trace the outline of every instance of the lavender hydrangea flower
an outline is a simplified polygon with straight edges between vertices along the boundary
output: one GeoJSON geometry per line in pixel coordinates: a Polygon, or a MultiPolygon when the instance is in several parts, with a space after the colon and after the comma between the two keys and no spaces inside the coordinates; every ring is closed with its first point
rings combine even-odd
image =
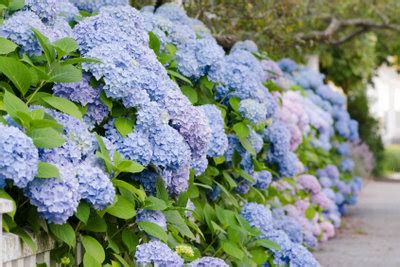
{"type": "Polygon", "coordinates": [[[78,206],[80,197],[79,190],[79,183],[75,175],[75,170],[70,166],[59,166],[58,165],[61,177],[59,178],[42,179],[38,178],[29,183],[24,192],[29,199],[32,205],[36,206],[39,214],[50,223],[61,224],[65,223],[75,212],[78,206]]]}
{"type": "Polygon", "coordinates": [[[206,267],[210,266],[217,267],[228,267],[229,265],[227,264],[221,259],[213,257],[202,257],[188,264],[189,267],[206,267]]]}
{"type": "Polygon", "coordinates": [[[114,202],[115,194],[115,190],[110,178],[99,166],[94,166],[89,162],[80,165],[77,169],[77,179],[79,183],[79,191],[81,198],[85,200],[92,205],[95,209],[100,210],[104,209],[110,205],[114,202]]]}
{"type": "Polygon", "coordinates": [[[155,266],[176,267],[183,267],[184,263],[184,260],[174,252],[165,244],[157,240],[155,240],[144,244],[138,245],[135,253],[136,263],[141,265],[154,264],[155,266]]]}
{"type": "Polygon", "coordinates": [[[136,215],[136,222],[150,222],[156,224],[165,230],[167,230],[167,224],[166,219],[164,215],[161,211],[150,210],[146,209],[142,209],[138,211],[136,215]]]}
{"type": "Polygon", "coordinates": [[[172,170],[167,168],[162,171],[161,174],[164,180],[169,181],[167,185],[168,190],[171,195],[173,196],[177,196],[181,193],[187,191],[189,184],[189,180],[190,168],[187,164],[177,169],[172,170]]]}
{"type": "Polygon", "coordinates": [[[24,134],[22,131],[15,127],[11,126],[7,126],[0,124],[0,180],[9,179],[13,180],[13,184],[18,187],[22,188],[26,187],[29,182],[33,180],[37,172],[38,166],[38,150],[34,145],[32,139],[24,134]]]}
{"type": "Polygon", "coordinates": [[[224,154],[228,147],[228,139],[224,129],[224,121],[222,117],[221,111],[214,105],[204,105],[200,107],[204,113],[207,117],[211,131],[211,137],[208,150],[207,155],[211,157],[218,157],[224,154]]]}
{"type": "Polygon", "coordinates": [[[320,192],[321,190],[321,186],[316,177],[312,175],[305,174],[298,177],[297,182],[305,189],[309,191],[314,194],[316,194],[320,192]]]}

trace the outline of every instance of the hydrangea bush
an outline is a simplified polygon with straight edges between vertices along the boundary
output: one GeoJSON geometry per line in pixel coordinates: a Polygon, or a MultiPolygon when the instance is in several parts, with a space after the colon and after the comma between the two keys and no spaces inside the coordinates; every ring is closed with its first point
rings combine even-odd
{"type": "Polygon", "coordinates": [[[10,4],[2,11],[3,19],[0,29],[0,175],[1,197],[13,200],[19,209],[4,216],[3,229],[20,235],[30,245],[32,236],[46,232],[58,242],[52,253],[54,260],[67,266],[76,266],[75,255],[78,242],[84,247],[83,266],[124,266],[141,265],[168,266],[256,266],[320,266],[310,251],[333,236],[348,205],[354,205],[362,186],[362,178],[355,175],[351,149],[359,143],[357,122],[351,119],[346,109],[346,97],[326,84],[323,74],[286,59],[274,62],[250,40],[239,42],[226,54],[202,22],[187,16],[184,10],[173,4],[166,4],[156,9],[150,6],[137,10],[129,6],[128,1],[45,0],[41,1],[5,1],[10,4]]]}

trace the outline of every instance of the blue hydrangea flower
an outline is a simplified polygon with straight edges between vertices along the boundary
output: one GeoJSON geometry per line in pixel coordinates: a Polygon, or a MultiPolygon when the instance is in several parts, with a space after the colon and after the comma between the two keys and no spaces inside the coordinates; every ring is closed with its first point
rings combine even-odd
{"type": "Polygon", "coordinates": [[[174,252],[165,244],[157,240],[154,240],[147,243],[139,245],[136,248],[135,256],[137,264],[142,265],[154,264],[155,266],[176,267],[183,267],[185,261],[181,257],[174,252]]]}
{"type": "Polygon", "coordinates": [[[255,42],[251,40],[246,40],[244,41],[240,41],[235,43],[233,47],[231,48],[231,52],[235,52],[237,50],[244,50],[249,52],[254,53],[258,52],[258,48],[255,42]]]}
{"type": "Polygon", "coordinates": [[[24,10],[29,10],[36,14],[44,23],[52,23],[55,18],[57,14],[57,1],[55,0],[25,0],[25,3],[24,10]]]}
{"type": "Polygon", "coordinates": [[[91,76],[84,73],[82,81],[75,83],[57,83],[53,86],[52,90],[53,90],[55,96],[62,97],[78,103],[84,106],[95,101],[99,94],[99,90],[91,87],[89,83],[91,76]]]}
{"type": "Polygon", "coordinates": [[[48,30],[47,28],[36,14],[30,11],[20,11],[15,13],[9,18],[4,21],[3,25],[0,26],[0,35],[6,38],[11,40],[20,46],[21,46],[21,51],[30,55],[41,55],[42,51],[41,47],[35,35],[32,30],[34,28],[44,34],[48,34],[48,30]]]}
{"type": "MultiPolygon", "coordinates": [[[[94,135],[88,131],[88,126],[81,121],[69,115],[50,109],[42,109],[48,114],[53,117],[56,121],[64,127],[64,131],[63,131],[66,142],[60,147],[49,149],[40,149],[40,160],[53,163],[55,164],[66,165],[70,164],[77,165],[88,157],[94,156],[96,149],[96,144],[94,135]]],[[[34,107],[34,109],[38,109],[40,107],[34,107]]]]}
{"type": "Polygon", "coordinates": [[[256,100],[252,99],[245,99],[239,102],[239,113],[246,119],[255,124],[257,124],[261,123],[265,121],[267,116],[267,106],[263,104],[262,104],[256,100]]]}
{"type": "Polygon", "coordinates": [[[353,171],[353,170],[355,166],[354,161],[351,159],[345,159],[341,161],[340,166],[341,170],[345,172],[349,172],[353,171]]]}
{"type": "Polygon", "coordinates": [[[302,228],[300,224],[297,221],[290,217],[286,216],[282,217],[284,218],[274,219],[274,224],[275,228],[279,230],[283,230],[288,236],[290,240],[294,243],[296,243],[301,244],[303,241],[303,237],[302,228]]]}
{"type": "Polygon", "coordinates": [[[129,5],[129,1],[127,0],[68,0],[72,3],[77,7],[82,10],[92,13],[93,12],[99,11],[102,7],[106,6],[110,6],[129,5]]]}
{"type": "Polygon", "coordinates": [[[162,107],[167,110],[170,118],[169,124],[179,132],[189,146],[191,151],[191,166],[201,166],[203,167],[195,170],[197,175],[200,175],[208,165],[200,164],[199,163],[205,162],[211,137],[211,130],[206,116],[201,108],[192,106],[188,99],[179,91],[171,91],[162,101],[162,107]]]}
{"type": "Polygon", "coordinates": [[[29,198],[31,204],[37,207],[37,210],[41,217],[48,221],[49,223],[62,224],[66,222],[75,212],[78,206],[80,197],[79,190],[79,183],[76,177],[75,170],[70,166],[58,166],[61,177],[57,178],[43,179],[37,178],[28,184],[24,191],[25,195],[29,198]]]}
{"type": "Polygon", "coordinates": [[[227,264],[221,259],[213,257],[202,257],[188,264],[189,267],[207,267],[211,266],[216,267],[228,267],[229,265],[227,264]]]}
{"type": "Polygon", "coordinates": [[[156,165],[172,169],[177,169],[183,166],[187,163],[190,158],[190,148],[184,140],[182,136],[174,129],[167,125],[162,125],[159,132],[154,135],[150,137],[150,141],[153,147],[153,153],[152,157],[151,162],[156,165]]]}
{"type": "Polygon", "coordinates": [[[56,10],[58,15],[63,17],[68,21],[73,21],[78,15],[79,17],[79,12],[78,8],[74,5],[68,0],[59,0],[57,1],[56,10]]]}
{"type": "Polygon", "coordinates": [[[297,267],[309,266],[310,267],[317,267],[321,266],[319,264],[311,252],[310,252],[304,247],[298,244],[294,244],[288,254],[288,256],[290,259],[290,266],[297,267]]]}
{"type": "Polygon", "coordinates": [[[350,156],[351,154],[351,149],[349,143],[342,143],[340,144],[336,147],[336,149],[337,153],[342,156],[350,156]]]}
{"type": "Polygon", "coordinates": [[[255,203],[248,203],[242,207],[241,214],[252,227],[255,227],[262,231],[262,232],[266,232],[272,229],[273,229],[273,219],[271,211],[266,207],[263,205],[255,203]]]}
{"type": "Polygon", "coordinates": [[[136,217],[136,222],[150,222],[156,224],[165,230],[167,230],[167,224],[166,219],[164,215],[161,211],[151,210],[145,209],[141,209],[137,212],[136,217]]]}
{"type": "Polygon", "coordinates": [[[15,127],[11,126],[5,126],[0,123],[0,180],[9,179],[13,180],[13,184],[18,187],[22,188],[26,187],[29,182],[33,180],[37,172],[38,166],[38,150],[34,145],[32,139],[24,134],[22,131],[15,127]]]}
{"type": "Polygon", "coordinates": [[[285,58],[278,61],[278,64],[282,71],[287,73],[291,73],[295,71],[298,67],[296,63],[292,60],[287,58],[285,58]]]}
{"type": "Polygon", "coordinates": [[[154,195],[156,194],[156,182],[159,177],[161,177],[166,185],[170,184],[170,180],[165,180],[171,177],[165,177],[154,171],[146,170],[145,170],[140,173],[136,174],[132,176],[133,180],[140,182],[140,184],[142,184],[144,189],[147,194],[154,195]]]}
{"type": "Polygon", "coordinates": [[[260,152],[263,147],[264,143],[263,141],[263,137],[252,129],[250,129],[249,134],[246,138],[251,146],[255,151],[256,153],[260,152]]]}
{"type": "Polygon", "coordinates": [[[272,181],[272,175],[269,171],[263,170],[264,171],[256,172],[252,175],[256,182],[254,185],[254,187],[259,189],[264,190],[268,188],[272,181]]]}
{"type": "Polygon", "coordinates": [[[6,182],[4,178],[0,178],[0,189],[4,189],[6,185],[6,182]]]}
{"type": "Polygon", "coordinates": [[[79,183],[79,191],[81,198],[85,200],[95,208],[95,209],[100,210],[104,209],[110,205],[114,202],[115,194],[115,190],[110,178],[102,169],[97,166],[95,166],[89,162],[84,163],[79,165],[76,171],[77,176],[76,176],[79,183]]]}
{"type": "Polygon", "coordinates": [[[211,138],[208,149],[207,155],[211,157],[218,157],[224,154],[228,147],[228,139],[224,129],[224,121],[222,117],[221,111],[214,105],[208,104],[210,105],[204,105],[200,107],[204,113],[207,117],[210,129],[211,129],[211,138]]]}
{"type": "Polygon", "coordinates": [[[216,184],[213,184],[212,189],[213,190],[208,190],[206,191],[207,193],[208,198],[212,201],[216,201],[220,196],[222,191],[220,187],[216,184]]]}

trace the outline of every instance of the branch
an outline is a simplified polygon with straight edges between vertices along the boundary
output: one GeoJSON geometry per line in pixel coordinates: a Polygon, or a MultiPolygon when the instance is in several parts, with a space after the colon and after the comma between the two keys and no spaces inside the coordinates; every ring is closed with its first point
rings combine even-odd
{"type": "Polygon", "coordinates": [[[332,16],[329,20],[330,21],[326,29],[322,31],[312,31],[306,34],[304,33],[298,33],[295,37],[296,40],[303,43],[307,41],[321,41],[330,44],[337,45],[341,44],[350,40],[356,36],[371,30],[376,29],[381,30],[385,30],[400,31],[400,25],[396,24],[391,24],[386,21],[383,23],[378,23],[374,21],[363,19],[358,18],[354,19],[343,20],[339,20],[332,16]],[[338,40],[334,40],[334,36],[341,30],[349,27],[354,27],[359,29],[347,36],[338,40]]]}

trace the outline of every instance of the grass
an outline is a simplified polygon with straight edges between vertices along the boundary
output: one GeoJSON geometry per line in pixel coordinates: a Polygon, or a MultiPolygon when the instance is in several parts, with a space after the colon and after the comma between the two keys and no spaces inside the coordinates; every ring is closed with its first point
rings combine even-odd
{"type": "Polygon", "coordinates": [[[400,172],[400,145],[390,145],[385,147],[385,152],[383,165],[385,173],[400,172]]]}

